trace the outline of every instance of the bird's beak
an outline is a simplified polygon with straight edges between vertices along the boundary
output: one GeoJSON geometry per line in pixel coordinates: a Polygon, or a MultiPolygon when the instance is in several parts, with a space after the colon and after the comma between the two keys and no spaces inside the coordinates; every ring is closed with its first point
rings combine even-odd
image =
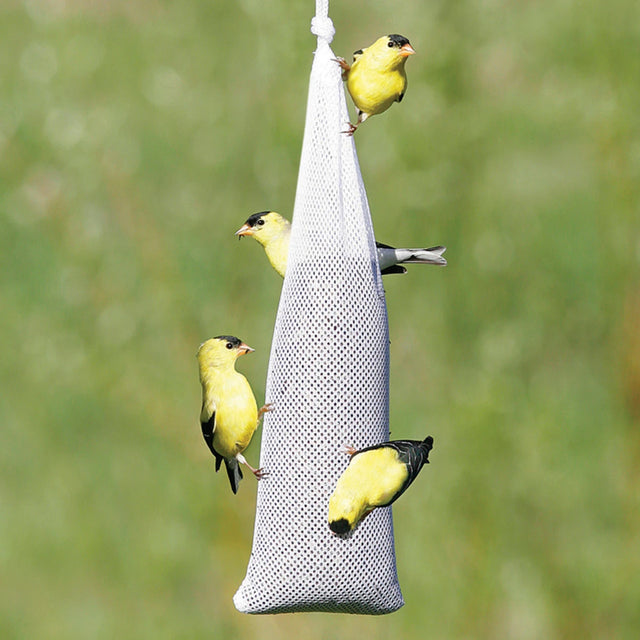
{"type": "Polygon", "coordinates": [[[243,236],[250,236],[254,234],[253,229],[250,225],[245,223],[242,227],[235,232],[235,235],[239,237],[240,240],[243,236]]]}
{"type": "Polygon", "coordinates": [[[404,44],[400,49],[400,56],[405,57],[407,57],[411,55],[416,53],[415,51],[410,44],[404,44]]]}
{"type": "Polygon", "coordinates": [[[242,342],[238,348],[240,355],[244,355],[254,351],[254,349],[242,342]]]}

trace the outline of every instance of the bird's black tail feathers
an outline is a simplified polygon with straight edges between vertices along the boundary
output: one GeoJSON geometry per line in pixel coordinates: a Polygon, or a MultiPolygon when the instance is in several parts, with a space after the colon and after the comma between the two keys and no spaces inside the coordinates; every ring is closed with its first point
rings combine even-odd
{"type": "Polygon", "coordinates": [[[230,459],[224,459],[224,460],[227,473],[233,493],[236,495],[240,481],[243,477],[238,461],[234,458],[230,459]]]}
{"type": "Polygon", "coordinates": [[[421,442],[421,446],[423,454],[422,458],[424,464],[428,464],[430,462],[428,458],[430,452],[433,448],[433,443],[434,441],[432,436],[428,436],[421,442]]]}

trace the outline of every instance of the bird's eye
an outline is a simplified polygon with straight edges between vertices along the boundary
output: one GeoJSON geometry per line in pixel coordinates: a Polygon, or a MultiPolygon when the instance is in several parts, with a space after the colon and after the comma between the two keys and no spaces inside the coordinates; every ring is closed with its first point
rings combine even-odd
{"type": "Polygon", "coordinates": [[[232,349],[233,348],[233,344],[231,342],[227,342],[226,344],[226,348],[228,349],[232,349]]]}
{"type": "Polygon", "coordinates": [[[394,46],[394,42],[393,41],[389,41],[388,43],[388,47],[391,48],[394,46]]]}
{"type": "Polygon", "coordinates": [[[259,226],[263,226],[265,223],[266,222],[262,219],[260,219],[257,221],[257,225],[259,226]]]}

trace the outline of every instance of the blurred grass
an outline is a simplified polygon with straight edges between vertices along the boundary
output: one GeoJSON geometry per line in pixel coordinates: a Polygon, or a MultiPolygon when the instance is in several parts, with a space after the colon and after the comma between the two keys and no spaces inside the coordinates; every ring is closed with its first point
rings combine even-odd
{"type": "Polygon", "coordinates": [[[399,574],[407,606],[383,619],[317,615],[254,617],[237,614],[230,600],[244,575],[251,545],[255,486],[248,479],[236,500],[215,474],[198,430],[199,390],[194,355],[197,345],[212,334],[235,333],[257,349],[241,366],[259,393],[263,386],[280,282],[252,243],[233,243],[233,233],[250,213],[270,207],[288,214],[293,204],[313,39],[308,30],[314,3],[241,1],[237,3],[11,0],[0,7],[0,328],[3,341],[0,406],[0,634],[6,638],[338,638],[364,632],[372,638],[636,638],[640,632],[640,340],[640,84],[640,12],[636,3],[595,1],[378,3],[332,3],[336,53],[346,55],[384,32],[406,33],[420,54],[408,62],[410,85],[405,101],[358,131],[357,144],[378,237],[393,244],[447,244],[449,267],[386,280],[392,342],[392,430],[395,437],[435,436],[433,463],[394,511],[399,574]]]}

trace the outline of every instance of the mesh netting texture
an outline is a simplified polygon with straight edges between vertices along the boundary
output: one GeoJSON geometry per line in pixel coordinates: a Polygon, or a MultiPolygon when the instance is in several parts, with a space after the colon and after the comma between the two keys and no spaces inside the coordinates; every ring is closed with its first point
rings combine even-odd
{"type": "Polygon", "coordinates": [[[264,419],[260,463],[270,474],[259,483],[253,545],[247,574],[233,600],[238,611],[250,613],[275,613],[313,611],[376,614],[393,612],[404,604],[397,578],[391,508],[378,509],[371,513],[349,537],[334,536],[327,524],[328,499],[349,460],[343,449],[345,444],[360,448],[389,440],[389,339],[385,298],[379,270],[370,215],[353,139],[342,133],[349,118],[340,69],[329,45],[334,30],[328,18],[315,19],[311,30],[319,36],[312,69],[288,263],[277,314],[267,378],[266,399],[274,408],[264,419]]]}

